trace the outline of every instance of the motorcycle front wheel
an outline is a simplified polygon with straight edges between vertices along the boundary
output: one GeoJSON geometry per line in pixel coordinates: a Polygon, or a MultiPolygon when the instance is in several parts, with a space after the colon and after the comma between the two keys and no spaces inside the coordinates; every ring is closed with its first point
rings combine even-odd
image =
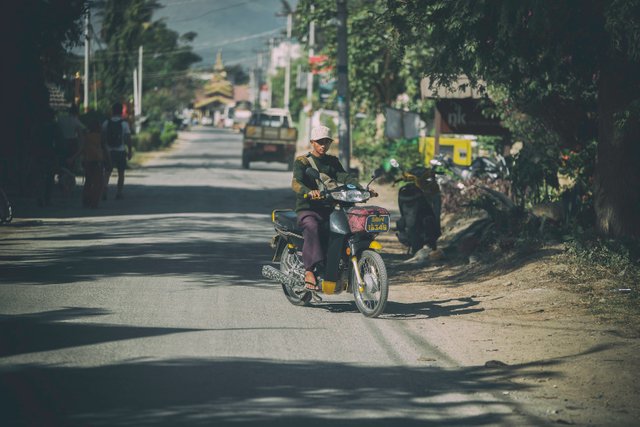
{"type": "Polygon", "coordinates": [[[358,262],[358,269],[364,284],[359,286],[355,272],[352,272],[352,281],[355,303],[360,312],[367,317],[376,317],[383,313],[387,301],[388,293],[388,280],[386,267],[382,258],[376,251],[366,250],[362,252],[358,262]]]}
{"type": "MultiPolygon", "coordinates": [[[[280,271],[287,275],[302,275],[304,278],[304,268],[301,257],[297,253],[291,251],[285,246],[282,252],[280,262],[280,271]]],[[[283,291],[289,302],[297,306],[307,306],[312,297],[311,292],[305,291],[307,292],[296,293],[289,285],[282,284],[283,291]]]]}

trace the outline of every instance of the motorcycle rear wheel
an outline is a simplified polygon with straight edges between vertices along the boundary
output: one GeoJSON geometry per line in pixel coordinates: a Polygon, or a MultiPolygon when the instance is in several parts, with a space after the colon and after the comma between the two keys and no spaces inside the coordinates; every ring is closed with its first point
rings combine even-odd
{"type": "Polygon", "coordinates": [[[358,268],[361,276],[364,282],[364,288],[361,293],[358,284],[355,272],[352,272],[352,284],[355,302],[357,307],[361,313],[367,317],[376,317],[383,313],[388,297],[388,280],[386,267],[382,258],[376,251],[366,250],[362,252],[358,262],[358,268]]]}
{"type": "MultiPolygon", "coordinates": [[[[302,261],[299,255],[295,252],[290,252],[288,248],[285,246],[282,251],[280,262],[280,271],[288,275],[292,274],[294,271],[302,269],[302,273],[304,276],[304,268],[302,265],[302,261]]],[[[311,300],[312,296],[311,292],[303,292],[299,294],[295,292],[292,288],[284,284],[282,284],[283,291],[288,300],[294,305],[299,306],[304,306],[309,305],[309,301],[311,300]]],[[[293,274],[300,274],[299,270],[298,272],[293,274]]]]}

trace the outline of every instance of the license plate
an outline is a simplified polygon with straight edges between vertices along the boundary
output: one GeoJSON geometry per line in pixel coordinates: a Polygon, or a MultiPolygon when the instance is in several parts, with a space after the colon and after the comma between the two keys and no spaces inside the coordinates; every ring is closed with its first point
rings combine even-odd
{"type": "Polygon", "coordinates": [[[277,146],[275,145],[265,145],[263,149],[264,152],[276,152],[277,150],[277,146]]]}
{"type": "Polygon", "coordinates": [[[390,227],[390,219],[389,215],[369,215],[366,220],[366,232],[388,232],[390,227]]]}

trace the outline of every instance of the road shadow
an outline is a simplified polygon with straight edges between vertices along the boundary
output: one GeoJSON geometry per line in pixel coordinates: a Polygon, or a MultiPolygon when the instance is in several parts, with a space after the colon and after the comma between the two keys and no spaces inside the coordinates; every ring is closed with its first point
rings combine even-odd
{"type": "Polygon", "coordinates": [[[459,298],[431,301],[424,302],[406,303],[391,301],[388,302],[384,314],[381,318],[390,319],[430,319],[443,317],[458,316],[481,312],[485,309],[478,307],[480,303],[473,298],[464,298],[459,298]]]}
{"type": "MultiPolygon", "coordinates": [[[[262,214],[270,218],[272,209],[281,208],[293,208],[295,204],[295,195],[289,188],[255,189],[208,186],[136,185],[128,183],[125,187],[125,199],[103,201],[97,209],[81,208],[80,200],[55,198],[52,206],[43,209],[35,205],[34,199],[22,197],[13,201],[16,223],[35,218],[85,218],[107,216],[203,213],[237,213],[239,217],[248,214],[262,214]],[[248,203],[252,200],[260,200],[260,203],[248,203]]],[[[114,197],[112,191],[109,197],[114,197]]]]}
{"type": "MultiPolygon", "coordinates": [[[[268,262],[272,255],[266,238],[264,242],[247,242],[240,239],[221,242],[195,239],[174,242],[154,243],[123,243],[116,239],[101,241],[99,245],[87,246],[72,246],[38,251],[29,256],[29,263],[25,263],[23,258],[9,255],[0,255],[0,284],[30,284],[34,285],[63,284],[91,281],[101,278],[128,276],[180,276],[181,280],[190,279],[205,286],[232,286],[241,283],[245,286],[259,286],[264,280],[261,274],[262,265],[268,262]]],[[[151,232],[142,227],[138,232],[142,235],[151,232]]],[[[211,227],[203,227],[203,232],[211,232],[211,227]]]]}
{"type": "Polygon", "coordinates": [[[257,359],[178,359],[151,361],[135,359],[115,364],[86,367],[28,365],[0,372],[0,407],[5,425],[84,426],[88,425],[131,426],[161,425],[172,426],[343,426],[433,426],[548,425],[547,420],[523,415],[519,403],[496,397],[500,393],[531,389],[537,386],[514,383],[514,378],[552,378],[557,374],[552,370],[557,360],[492,369],[482,366],[448,369],[430,366],[421,367],[359,366],[335,362],[286,362],[257,359]],[[542,364],[547,368],[543,373],[539,369],[542,364]]]}
{"type": "Polygon", "coordinates": [[[153,337],[181,333],[198,331],[203,329],[169,328],[147,327],[91,323],[74,323],[69,320],[102,316],[110,313],[102,309],[86,308],[66,308],[61,310],[17,315],[0,315],[0,358],[10,356],[110,342],[147,337],[153,337]]]}
{"type": "MultiPolygon", "coordinates": [[[[456,298],[451,299],[423,302],[405,303],[389,300],[385,306],[384,313],[379,316],[380,319],[395,319],[399,320],[416,319],[430,319],[442,317],[457,316],[480,312],[485,309],[477,307],[480,303],[472,298],[456,298]]],[[[325,310],[331,313],[359,313],[354,301],[341,301],[339,302],[324,302],[313,304],[312,307],[325,310]]]]}

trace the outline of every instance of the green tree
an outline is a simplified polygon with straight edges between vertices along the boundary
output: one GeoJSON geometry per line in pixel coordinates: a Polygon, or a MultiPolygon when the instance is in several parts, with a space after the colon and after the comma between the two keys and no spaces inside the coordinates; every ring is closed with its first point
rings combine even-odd
{"type": "Polygon", "coordinates": [[[402,46],[429,46],[429,59],[421,62],[421,75],[429,75],[435,82],[448,83],[464,72],[473,80],[482,79],[506,92],[508,99],[522,111],[543,122],[558,135],[562,146],[569,147],[586,144],[595,135],[598,142],[598,150],[594,189],[597,228],[605,235],[640,237],[640,168],[635,164],[640,156],[640,145],[637,140],[640,130],[640,0],[568,0],[551,2],[539,0],[479,0],[472,2],[460,0],[387,0],[388,18],[398,31],[402,46]]]}
{"type": "Polygon", "coordinates": [[[100,64],[100,79],[103,85],[103,106],[107,106],[113,102],[129,100],[133,84],[132,70],[136,67],[138,60],[138,50],[142,42],[144,32],[149,28],[154,10],[159,9],[159,4],[154,0],[132,0],[128,1],[116,0],[107,0],[97,5],[103,18],[102,25],[101,38],[106,42],[106,50],[97,53],[96,57],[100,64]]]}
{"type": "Polygon", "coordinates": [[[147,26],[141,37],[141,42],[145,50],[143,69],[144,69],[143,86],[143,114],[152,122],[161,122],[171,119],[174,111],[185,106],[192,101],[196,84],[189,76],[189,67],[194,63],[198,62],[201,58],[192,52],[191,47],[181,43],[190,42],[196,37],[196,33],[188,33],[182,36],[167,27],[166,23],[162,21],[155,21],[147,26]]]}
{"type": "Polygon", "coordinates": [[[156,0],[107,0],[99,5],[103,18],[102,37],[107,47],[97,53],[97,60],[100,65],[99,72],[103,88],[102,107],[107,109],[109,104],[115,101],[128,101],[131,97],[133,86],[132,70],[138,65],[138,53],[140,45],[144,47],[143,66],[143,107],[154,113],[158,112],[158,107],[173,109],[189,101],[193,95],[193,85],[188,77],[189,67],[201,59],[188,44],[194,40],[196,33],[190,32],[181,36],[176,32],[168,28],[164,21],[152,21],[153,12],[161,6],[156,0]]]}
{"type": "MultiPolygon", "coordinates": [[[[384,106],[390,106],[396,99],[399,94],[416,87],[408,87],[401,73],[407,67],[398,44],[398,32],[385,17],[386,7],[384,0],[350,0],[349,4],[348,35],[349,87],[352,104],[356,109],[364,109],[373,113],[380,112],[384,106]]],[[[301,39],[306,37],[310,20],[314,20],[316,28],[316,51],[327,55],[331,66],[335,67],[337,52],[337,44],[335,20],[336,14],[336,1],[321,2],[310,0],[300,0],[297,6],[297,18],[296,31],[301,39]],[[311,5],[315,6],[312,14],[311,5]]],[[[411,93],[412,98],[418,93],[411,93]]]]}
{"type": "Polygon", "coordinates": [[[237,64],[233,65],[224,67],[227,75],[232,83],[236,85],[243,85],[248,84],[250,80],[249,76],[241,65],[237,64]]]}
{"type": "MultiPolygon", "coordinates": [[[[302,58],[291,61],[291,71],[290,82],[291,80],[289,107],[293,120],[297,120],[300,112],[301,111],[306,100],[306,91],[296,88],[296,81],[298,77],[297,73],[298,67],[306,62],[306,58],[302,58]]],[[[282,107],[284,104],[285,68],[279,68],[274,76],[271,77],[272,91],[272,106],[278,108],[282,107]]]]}

